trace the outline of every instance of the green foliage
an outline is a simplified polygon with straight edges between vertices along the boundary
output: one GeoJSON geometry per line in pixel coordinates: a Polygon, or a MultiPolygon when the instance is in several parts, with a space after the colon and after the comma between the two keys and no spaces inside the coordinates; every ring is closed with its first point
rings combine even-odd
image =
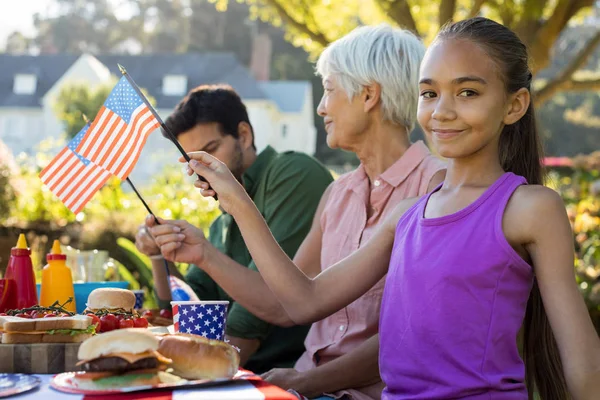
{"type": "Polygon", "coordinates": [[[150,288],[154,287],[153,282],[152,269],[151,262],[147,256],[138,251],[133,242],[125,238],[117,238],[117,243],[125,252],[131,269],[138,273],[136,275],[140,286],[150,288]]]}
{"type": "MultiPolygon", "coordinates": [[[[82,250],[99,249],[107,250],[116,263],[121,279],[129,282],[132,289],[142,289],[146,291],[146,306],[152,308],[156,306],[153,299],[152,272],[147,258],[137,252],[132,242],[139,226],[145,219],[147,212],[136,195],[116,178],[112,179],[96,194],[79,214],[72,214],[40,181],[38,175],[41,170],[57,152],[56,148],[65,143],[42,143],[41,150],[32,162],[26,163],[22,159],[17,172],[10,177],[16,194],[8,203],[9,213],[0,215],[0,224],[6,227],[13,227],[22,232],[27,232],[30,243],[43,242],[32,257],[35,269],[39,270],[44,264],[44,255],[48,252],[51,239],[61,237],[62,241],[82,250]],[[29,239],[36,234],[44,238],[39,240],[29,239]]],[[[169,165],[147,185],[138,185],[138,189],[156,215],[169,219],[184,219],[207,232],[210,225],[220,212],[216,201],[202,197],[178,165],[169,165]]],[[[186,264],[180,268],[185,272],[186,264]]]]}
{"type": "Polygon", "coordinates": [[[584,296],[587,305],[597,330],[600,332],[600,198],[600,152],[584,157],[575,158],[575,170],[571,173],[561,175],[555,173],[553,181],[564,199],[574,234],[575,254],[575,271],[580,290],[584,296]]]}
{"type": "Polygon", "coordinates": [[[0,219],[2,215],[8,215],[10,211],[12,203],[14,202],[15,196],[14,190],[10,183],[10,171],[8,167],[4,165],[0,165],[0,219]]]}

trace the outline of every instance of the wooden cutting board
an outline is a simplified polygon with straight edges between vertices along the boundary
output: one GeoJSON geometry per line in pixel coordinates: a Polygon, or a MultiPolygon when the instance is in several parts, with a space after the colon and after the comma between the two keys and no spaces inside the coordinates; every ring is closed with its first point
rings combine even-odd
{"type": "Polygon", "coordinates": [[[80,343],[69,343],[65,344],[57,343],[38,343],[34,344],[0,344],[0,373],[17,373],[40,374],[53,374],[81,370],[75,364],[78,362],[77,355],[80,343]]]}

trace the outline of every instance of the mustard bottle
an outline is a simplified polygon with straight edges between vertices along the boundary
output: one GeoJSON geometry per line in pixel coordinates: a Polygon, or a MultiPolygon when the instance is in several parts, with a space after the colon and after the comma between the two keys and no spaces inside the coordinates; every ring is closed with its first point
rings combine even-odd
{"type": "Polygon", "coordinates": [[[48,264],[42,269],[42,277],[40,299],[40,305],[47,308],[57,301],[63,305],[70,297],[74,300],[63,307],[70,312],[76,312],[76,308],[71,269],[66,264],[66,255],[62,253],[59,240],[54,240],[51,252],[46,257],[48,264]]]}

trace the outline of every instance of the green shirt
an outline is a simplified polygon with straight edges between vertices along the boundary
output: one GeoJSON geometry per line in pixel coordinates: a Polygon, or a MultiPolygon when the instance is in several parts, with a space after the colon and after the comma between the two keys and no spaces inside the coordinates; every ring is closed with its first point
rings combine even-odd
{"type": "MultiPolygon", "coordinates": [[[[293,152],[277,153],[272,147],[268,147],[258,155],[256,160],[243,176],[244,186],[268,224],[273,235],[287,255],[292,258],[310,230],[313,218],[322,195],[327,187],[333,180],[328,170],[315,159],[305,154],[293,152]]],[[[245,368],[260,374],[272,368],[291,368],[304,350],[304,340],[309,328],[308,326],[299,326],[284,328],[272,325],[256,317],[238,303],[233,302],[232,298],[206,273],[196,266],[191,266],[186,276],[186,280],[201,300],[227,300],[231,302],[226,324],[226,333],[231,336],[247,339],[258,339],[261,343],[257,352],[250,357],[245,368]]],[[[252,270],[257,270],[237,225],[231,216],[224,213],[215,220],[210,229],[209,241],[219,250],[240,264],[252,270]]]]}

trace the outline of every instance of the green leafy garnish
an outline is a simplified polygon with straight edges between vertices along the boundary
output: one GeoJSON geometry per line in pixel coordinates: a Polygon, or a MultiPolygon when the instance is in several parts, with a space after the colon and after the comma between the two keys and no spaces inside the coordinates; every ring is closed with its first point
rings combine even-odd
{"type": "Polygon", "coordinates": [[[65,334],[67,335],[74,336],[78,334],[95,334],[96,330],[96,326],[92,324],[88,328],[84,329],[58,329],[46,331],[46,333],[51,335],[58,334],[65,334]]]}

